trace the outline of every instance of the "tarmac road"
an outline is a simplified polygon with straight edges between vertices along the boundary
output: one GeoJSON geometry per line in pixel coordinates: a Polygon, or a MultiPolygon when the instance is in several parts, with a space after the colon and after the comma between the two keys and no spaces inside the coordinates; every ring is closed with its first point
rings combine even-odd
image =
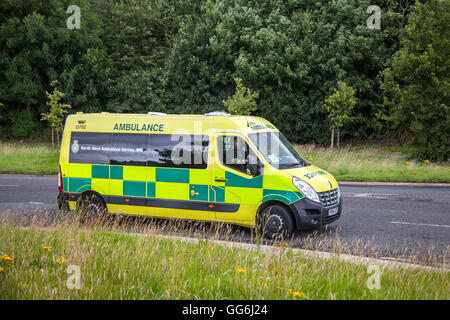
{"type": "MultiPolygon", "coordinates": [[[[341,191],[344,208],[343,213],[340,219],[323,230],[303,232],[297,234],[292,243],[304,247],[308,244],[316,243],[318,248],[326,250],[327,246],[331,248],[333,243],[338,239],[359,253],[359,248],[364,247],[365,255],[387,256],[399,258],[408,250],[408,256],[415,255],[420,255],[427,260],[435,259],[434,263],[448,263],[450,242],[450,188],[442,187],[368,186],[341,186],[341,191]]],[[[12,212],[41,214],[46,211],[50,216],[56,212],[57,176],[7,175],[0,175],[0,217],[6,217],[12,212]]],[[[250,231],[245,228],[235,227],[238,232],[245,235],[239,240],[250,240],[250,231]]],[[[189,229],[184,231],[189,234],[189,229]]]]}

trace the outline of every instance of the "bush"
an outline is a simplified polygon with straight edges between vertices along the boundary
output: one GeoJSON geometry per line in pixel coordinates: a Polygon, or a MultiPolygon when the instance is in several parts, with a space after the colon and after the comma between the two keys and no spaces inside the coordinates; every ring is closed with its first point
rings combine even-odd
{"type": "Polygon", "coordinates": [[[15,111],[10,114],[11,123],[12,135],[17,138],[22,138],[30,136],[35,130],[37,124],[35,120],[33,112],[24,110],[22,111],[15,111]]]}
{"type": "Polygon", "coordinates": [[[414,133],[413,141],[416,151],[417,158],[441,161],[446,161],[450,156],[450,109],[448,103],[448,94],[450,87],[448,49],[450,45],[450,40],[448,36],[448,21],[450,17],[450,3],[446,1],[433,0],[423,4],[417,2],[416,7],[410,16],[406,31],[401,41],[402,47],[395,57],[391,67],[384,72],[383,88],[386,93],[385,105],[390,108],[387,118],[401,131],[414,133]]]}

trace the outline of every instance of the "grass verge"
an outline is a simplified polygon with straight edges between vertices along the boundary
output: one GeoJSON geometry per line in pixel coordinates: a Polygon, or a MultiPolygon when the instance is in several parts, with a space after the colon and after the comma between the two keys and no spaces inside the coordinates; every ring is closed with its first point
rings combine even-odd
{"type": "Polygon", "coordinates": [[[32,174],[57,174],[59,158],[59,150],[53,149],[48,144],[39,144],[35,143],[31,144],[11,143],[0,143],[0,173],[32,174]]]}
{"type": "Polygon", "coordinates": [[[255,250],[217,245],[213,242],[200,239],[194,243],[148,235],[129,234],[113,228],[109,229],[101,227],[81,228],[73,223],[69,225],[62,225],[55,229],[43,229],[32,227],[25,229],[10,225],[0,225],[0,254],[10,256],[14,261],[3,260],[3,269],[0,273],[0,299],[445,299],[449,299],[449,272],[408,269],[382,269],[380,290],[368,289],[367,282],[369,276],[367,266],[347,262],[337,259],[324,260],[310,257],[294,252],[289,248],[281,248],[270,251],[255,250]],[[66,284],[69,277],[66,270],[70,264],[80,267],[80,289],[68,289],[66,284]]]}
{"type": "Polygon", "coordinates": [[[420,162],[414,160],[408,159],[405,153],[400,152],[395,148],[384,148],[374,145],[370,145],[363,147],[344,147],[340,151],[330,152],[328,148],[305,145],[296,145],[295,147],[304,158],[313,164],[331,173],[338,181],[360,181],[383,182],[415,182],[438,183],[446,183],[450,182],[450,168],[447,163],[433,163],[428,161],[420,162]]]}

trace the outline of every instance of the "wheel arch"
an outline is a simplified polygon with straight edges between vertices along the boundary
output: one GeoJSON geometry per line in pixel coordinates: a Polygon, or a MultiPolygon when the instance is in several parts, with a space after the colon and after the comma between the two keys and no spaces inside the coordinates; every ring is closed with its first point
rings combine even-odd
{"type": "Polygon", "coordinates": [[[99,198],[102,202],[106,209],[107,207],[107,205],[105,200],[101,194],[96,191],[92,190],[85,190],[87,191],[83,191],[80,195],[77,202],[77,207],[78,209],[81,204],[81,202],[85,200],[89,197],[91,196],[95,196],[99,198]]]}
{"type": "Polygon", "coordinates": [[[256,217],[256,218],[260,216],[261,212],[268,207],[274,205],[278,205],[283,207],[286,208],[289,213],[294,220],[295,224],[295,229],[298,229],[300,224],[300,220],[297,214],[295,214],[291,207],[282,201],[278,200],[275,200],[271,199],[261,203],[257,210],[256,217]]]}

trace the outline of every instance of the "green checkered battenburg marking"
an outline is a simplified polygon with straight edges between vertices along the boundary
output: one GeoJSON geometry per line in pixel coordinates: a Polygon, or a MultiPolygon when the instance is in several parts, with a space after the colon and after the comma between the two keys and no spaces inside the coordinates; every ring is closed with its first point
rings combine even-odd
{"type": "Polygon", "coordinates": [[[190,187],[190,191],[189,198],[190,200],[203,201],[208,201],[208,185],[201,185],[191,184],[190,187]]]}
{"type": "Polygon", "coordinates": [[[262,175],[252,178],[248,179],[232,173],[227,171],[225,173],[225,177],[227,181],[224,186],[236,187],[257,188],[262,188],[263,182],[262,175]]]}
{"type": "Polygon", "coordinates": [[[147,182],[147,197],[153,197],[154,199],[155,195],[155,182],[147,182]]]}
{"type": "Polygon", "coordinates": [[[185,183],[189,183],[189,176],[190,170],[188,169],[166,168],[156,168],[156,181],[159,182],[166,182],[185,183]]]}
{"type": "Polygon", "coordinates": [[[117,179],[122,180],[123,178],[123,167],[121,166],[110,166],[110,179],[117,179]]]}
{"type": "Polygon", "coordinates": [[[107,165],[92,165],[92,170],[91,177],[94,178],[105,179],[109,179],[109,166],[107,165]]]}
{"type": "Polygon", "coordinates": [[[301,192],[287,191],[280,190],[264,189],[263,192],[263,201],[274,200],[278,200],[283,202],[287,204],[289,204],[296,201],[301,199],[305,197],[304,196],[301,192]]]}
{"type": "Polygon", "coordinates": [[[146,197],[146,182],[140,181],[123,181],[123,195],[126,196],[146,197]]]}
{"type": "Polygon", "coordinates": [[[69,192],[81,193],[81,192],[92,189],[91,188],[91,179],[89,178],[69,178],[69,192]]]}
{"type": "Polygon", "coordinates": [[[209,199],[210,201],[219,202],[225,202],[225,190],[223,187],[211,186],[209,188],[209,199]]]}

